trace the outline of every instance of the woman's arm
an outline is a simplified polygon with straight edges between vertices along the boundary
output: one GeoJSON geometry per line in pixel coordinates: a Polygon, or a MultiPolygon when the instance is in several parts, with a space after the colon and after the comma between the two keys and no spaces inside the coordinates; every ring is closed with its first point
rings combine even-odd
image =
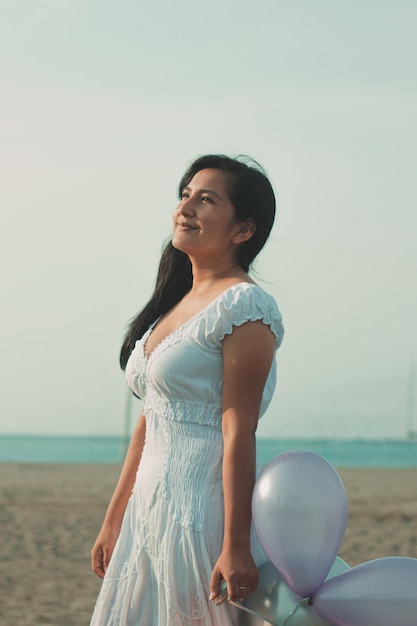
{"type": "Polygon", "coordinates": [[[91,552],[91,565],[93,570],[100,578],[104,577],[107,568],[115,545],[119,534],[122,521],[133,487],[145,440],[146,426],[146,420],[144,415],[142,414],[139,419],[132,436],[120,476],[106,513],[102,527],[91,552]]]}
{"type": "Polygon", "coordinates": [[[229,598],[234,601],[245,596],[256,589],[258,572],[250,551],[251,499],[256,477],[256,446],[255,437],[263,391],[274,356],[275,338],[269,327],[260,321],[247,323],[234,329],[231,335],[227,335],[223,342],[224,375],[223,386],[223,418],[222,423],[224,447],[223,471],[225,517],[223,549],[212,573],[210,599],[214,600],[218,597],[220,584],[222,579],[226,580],[229,598]]]}

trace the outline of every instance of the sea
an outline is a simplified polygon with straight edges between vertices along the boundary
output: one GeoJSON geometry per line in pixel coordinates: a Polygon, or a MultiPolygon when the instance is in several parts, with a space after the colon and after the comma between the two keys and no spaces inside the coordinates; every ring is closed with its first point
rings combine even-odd
{"type": "MultiPolygon", "coordinates": [[[[280,453],[292,450],[308,450],[321,455],[336,467],[365,468],[417,468],[417,440],[369,440],[365,439],[349,440],[317,439],[257,439],[258,453],[260,467],[264,466],[280,453]]],[[[0,463],[49,464],[119,464],[123,461],[128,441],[122,437],[72,436],[40,436],[18,435],[0,435],[0,463]]]]}

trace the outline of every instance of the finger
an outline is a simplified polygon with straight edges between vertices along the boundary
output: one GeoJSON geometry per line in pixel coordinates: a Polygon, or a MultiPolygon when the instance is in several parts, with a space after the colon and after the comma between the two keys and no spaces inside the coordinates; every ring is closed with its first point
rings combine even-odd
{"type": "Polygon", "coordinates": [[[258,580],[257,580],[253,583],[252,588],[252,589],[248,591],[248,594],[254,593],[256,591],[258,584],[258,580]]]}
{"type": "Polygon", "coordinates": [[[238,589],[238,585],[235,583],[231,583],[229,580],[228,587],[228,593],[229,599],[235,602],[238,600],[242,599],[242,591],[238,589]]]}
{"type": "Polygon", "coordinates": [[[215,600],[219,597],[220,593],[220,588],[222,580],[222,577],[219,571],[213,570],[213,571],[210,583],[210,593],[209,600],[215,600]]]}
{"type": "Polygon", "coordinates": [[[249,584],[251,583],[245,583],[239,582],[232,585],[232,590],[229,594],[229,596],[232,601],[243,600],[244,598],[255,590],[256,586],[249,584]]]}
{"type": "Polygon", "coordinates": [[[103,554],[103,572],[105,573],[107,570],[110,558],[109,559],[108,553],[106,549],[104,549],[103,554]]]}
{"type": "Polygon", "coordinates": [[[91,557],[91,566],[94,573],[101,578],[103,578],[105,573],[104,565],[103,560],[103,555],[102,550],[96,550],[98,551],[93,551],[91,557]]]}
{"type": "Polygon", "coordinates": [[[102,563],[96,562],[98,563],[94,563],[92,568],[94,573],[99,577],[102,578],[104,578],[105,572],[104,565],[103,567],[102,563]]]}
{"type": "Polygon", "coordinates": [[[226,600],[229,598],[227,589],[227,585],[225,580],[222,580],[220,586],[218,594],[213,600],[214,604],[217,606],[221,605],[226,600]]]}
{"type": "Polygon", "coordinates": [[[105,572],[105,571],[102,565],[98,564],[92,567],[93,571],[98,577],[103,578],[104,578],[105,572]]]}

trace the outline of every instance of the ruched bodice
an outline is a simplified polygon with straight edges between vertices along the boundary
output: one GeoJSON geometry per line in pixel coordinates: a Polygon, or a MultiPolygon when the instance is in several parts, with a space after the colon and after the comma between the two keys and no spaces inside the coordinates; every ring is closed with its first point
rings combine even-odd
{"type": "MultiPolygon", "coordinates": [[[[278,349],[283,337],[281,316],[273,298],[258,286],[250,283],[240,283],[228,289],[200,312],[158,344],[148,357],[146,353],[146,342],[152,332],[153,326],[137,341],[126,368],[127,381],[133,392],[143,399],[143,411],[146,417],[146,440],[135,483],[118,542],[98,600],[92,626],[165,626],[173,624],[215,626],[230,626],[237,623],[232,608],[228,604],[217,607],[208,601],[211,572],[221,550],[223,536],[222,435],[222,392],[223,372],[222,341],[235,327],[250,321],[261,320],[271,328],[278,349]]],[[[260,416],[266,411],[272,397],[276,381],[276,365],[274,360],[263,393],[260,416]]],[[[252,528],[252,553],[258,565],[266,558],[252,528]]]]}

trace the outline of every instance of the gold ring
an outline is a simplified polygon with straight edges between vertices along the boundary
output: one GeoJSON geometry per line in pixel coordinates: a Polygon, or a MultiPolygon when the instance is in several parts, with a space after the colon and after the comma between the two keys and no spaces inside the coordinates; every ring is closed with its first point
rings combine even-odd
{"type": "Polygon", "coordinates": [[[239,586],[238,588],[241,590],[251,590],[255,587],[251,586],[239,586]]]}

